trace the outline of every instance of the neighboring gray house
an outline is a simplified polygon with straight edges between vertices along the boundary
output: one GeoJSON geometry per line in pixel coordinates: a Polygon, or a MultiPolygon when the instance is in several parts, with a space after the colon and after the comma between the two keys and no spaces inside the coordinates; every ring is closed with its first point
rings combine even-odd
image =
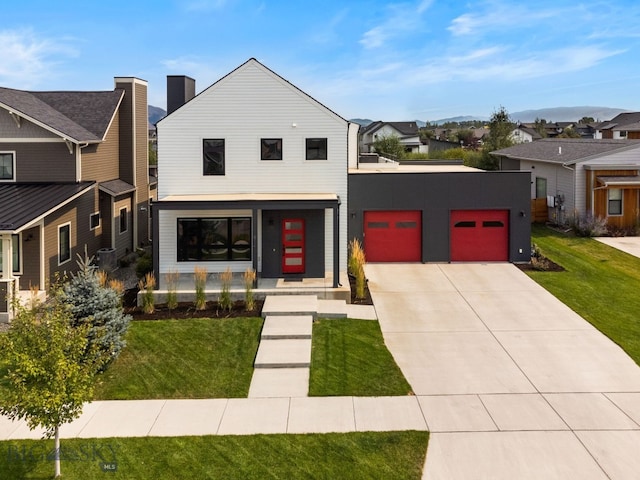
{"type": "Polygon", "coordinates": [[[500,170],[518,170],[531,172],[531,198],[547,204],[549,218],[560,223],[565,223],[574,213],[582,215],[589,213],[606,218],[609,224],[621,227],[632,226],[638,221],[640,178],[640,141],[631,140],[561,139],[556,138],[524,143],[490,153],[499,158],[500,170]]]}
{"type": "Polygon", "coordinates": [[[359,151],[362,153],[374,152],[373,144],[377,139],[390,136],[397,136],[407,152],[427,152],[429,147],[420,141],[419,128],[416,122],[389,122],[375,121],[360,130],[359,141],[359,151]]]}
{"type": "Polygon", "coordinates": [[[608,122],[604,122],[599,125],[596,134],[596,138],[609,139],[640,139],[640,112],[631,112],[627,113],[621,113],[608,122]]]}
{"type": "Polygon", "coordinates": [[[32,288],[43,292],[57,274],[76,270],[76,254],[83,254],[86,247],[89,256],[104,248],[118,257],[149,241],[149,199],[153,188],[148,175],[147,82],[136,78],[123,77],[115,79],[115,89],[111,91],[83,92],[70,91],[32,92],[0,87],[0,299],[0,320],[8,318],[7,293],[14,289],[28,291],[32,288]]]}

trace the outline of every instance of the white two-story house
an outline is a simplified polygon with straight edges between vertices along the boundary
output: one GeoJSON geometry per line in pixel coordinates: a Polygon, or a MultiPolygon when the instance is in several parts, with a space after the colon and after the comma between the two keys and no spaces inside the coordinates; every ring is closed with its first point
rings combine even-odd
{"type": "Polygon", "coordinates": [[[205,267],[209,273],[225,271],[242,272],[251,267],[263,278],[333,278],[333,287],[338,286],[340,273],[347,269],[347,187],[349,162],[357,162],[357,125],[347,121],[253,58],[195,96],[195,80],[182,76],[168,77],[168,115],[157,124],[159,186],[158,201],[153,205],[154,270],[162,289],[164,274],[171,271],[192,275],[196,266],[205,267]]]}

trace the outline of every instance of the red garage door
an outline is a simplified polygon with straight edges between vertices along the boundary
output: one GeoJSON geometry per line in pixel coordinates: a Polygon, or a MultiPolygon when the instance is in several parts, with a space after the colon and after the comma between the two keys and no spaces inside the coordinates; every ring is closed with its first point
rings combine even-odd
{"type": "Polygon", "coordinates": [[[367,262],[421,262],[421,211],[369,211],[364,213],[364,248],[367,262]]]}
{"type": "Polygon", "coordinates": [[[507,210],[459,210],[451,212],[451,261],[508,261],[508,228],[509,214],[507,210]]]}

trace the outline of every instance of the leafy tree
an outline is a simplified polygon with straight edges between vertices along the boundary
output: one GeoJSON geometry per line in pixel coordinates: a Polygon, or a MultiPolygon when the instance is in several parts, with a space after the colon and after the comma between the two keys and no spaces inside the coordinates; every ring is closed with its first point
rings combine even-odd
{"type": "Polygon", "coordinates": [[[88,339],[87,354],[84,361],[90,363],[97,360],[93,356],[101,357],[100,361],[104,369],[117,357],[125,345],[124,337],[132,317],[124,314],[120,294],[113,289],[101,283],[96,268],[91,265],[91,260],[85,254],[85,258],[79,257],[78,263],[79,269],[68,284],[64,286],[60,295],[60,301],[70,306],[73,326],[88,326],[88,339]]]}
{"type": "Polygon", "coordinates": [[[581,135],[575,129],[571,127],[568,127],[564,129],[562,133],[558,135],[558,138],[581,138],[581,135]]]}
{"type": "Polygon", "coordinates": [[[94,356],[92,350],[96,347],[89,344],[87,335],[90,325],[73,326],[71,313],[66,305],[56,301],[43,307],[36,306],[29,309],[17,305],[17,314],[7,334],[0,336],[0,362],[5,364],[7,372],[5,382],[9,387],[0,399],[0,412],[13,420],[24,419],[31,429],[41,427],[45,429],[45,437],[55,436],[55,477],[60,477],[60,446],[59,427],[81,416],[83,403],[92,399],[94,378],[101,366],[99,356],[94,356]],[[87,353],[98,361],[85,362],[87,353]]]}
{"type": "Polygon", "coordinates": [[[547,123],[549,123],[544,119],[542,119],[536,118],[534,124],[534,128],[536,131],[542,138],[546,138],[547,136],[546,128],[545,128],[547,123]]]}
{"type": "Polygon", "coordinates": [[[155,143],[149,140],[148,145],[148,151],[149,165],[157,165],[157,149],[155,143]]]}
{"type": "Polygon", "coordinates": [[[373,146],[376,152],[385,157],[385,154],[390,155],[394,159],[402,159],[405,153],[404,146],[400,143],[400,138],[396,135],[390,134],[392,135],[386,135],[380,136],[373,142],[373,146]]]}
{"type": "Polygon", "coordinates": [[[482,158],[477,167],[487,170],[498,170],[498,159],[490,154],[490,152],[514,145],[511,135],[515,125],[511,120],[506,109],[501,106],[497,111],[493,112],[490,119],[489,126],[489,133],[485,141],[482,158]]]}
{"type": "Polygon", "coordinates": [[[581,124],[586,124],[595,122],[595,119],[592,117],[588,116],[584,116],[577,122],[581,124]]]}

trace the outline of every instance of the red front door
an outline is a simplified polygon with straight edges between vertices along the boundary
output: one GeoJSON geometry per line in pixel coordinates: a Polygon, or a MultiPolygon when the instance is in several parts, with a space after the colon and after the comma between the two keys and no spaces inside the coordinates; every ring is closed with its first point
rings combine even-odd
{"type": "Polygon", "coordinates": [[[282,241],[283,245],[282,256],[282,270],[283,274],[292,273],[304,273],[305,269],[305,228],[304,219],[294,218],[296,219],[285,219],[282,220],[282,241]]]}

